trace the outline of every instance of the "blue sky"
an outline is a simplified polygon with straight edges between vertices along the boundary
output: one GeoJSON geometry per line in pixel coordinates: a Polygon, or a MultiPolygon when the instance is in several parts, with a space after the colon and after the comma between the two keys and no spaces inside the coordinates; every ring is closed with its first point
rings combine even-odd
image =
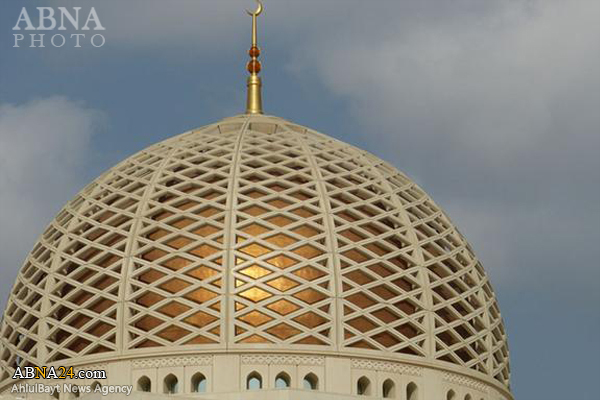
{"type": "MultiPolygon", "coordinates": [[[[479,254],[497,292],[510,340],[513,390],[519,400],[598,399],[596,379],[600,376],[600,304],[598,246],[600,239],[600,29],[600,3],[594,0],[552,1],[371,1],[330,0],[326,1],[267,1],[259,32],[263,66],[265,112],[286,118],[363,148],[387,160],[416,180],[448,213],[479,254]]],[[[134,152],[183,131],[243,112],[249,23],[242,9],[254,7],[252,1],[171,0],[122,0],[90,1],[86,0],[7,1],[0,3],[0,266],[3,277],[0,292],[4,300],[21,264],[42,229],[65,202],[93,178],[134,152]],[[13,28],[22,6],[81,6],[84,11],[94,4],[105,29],[105,46],[74,48],[69,41],[64,47],[13,48],[13,28]]]]}

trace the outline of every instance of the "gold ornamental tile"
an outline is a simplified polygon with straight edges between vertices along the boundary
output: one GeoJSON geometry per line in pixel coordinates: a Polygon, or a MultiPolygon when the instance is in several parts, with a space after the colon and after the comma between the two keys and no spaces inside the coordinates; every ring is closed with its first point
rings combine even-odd
{"type": "Polygon", "coordinates": [[[346,273],[344,276],[359,285],[364,285],[373,281],[374,279],[370,276],[363,272],[359,269],[346,273]]]}
{"type": "Polygon", "coordinates": [[[282,340],[290,339],[288,338],[298,335],[301,331],[285,323],[281,323],[266,330],[270,334],[277,337],[282,340]]]}
{"type": "Polygon", "coordinates": [[[142,282],[150,284],[158,280],[166,275],[165,273],[158,271],[154,269],[151,269],[147,270],[143,271],[145,272],[139,274],[137,279],[142,282]]]}
{"type": "Polygon", "coordinates": [[[281,277],[277,278],[267,282],[267,286],[268,285],[282,292],[284,292],[293,288],[299,285],[299,283],[288,278],[284,277],[281,277]]]}
{"type": "Polygon", "coordinates": [[[146,292],[145,294],[137,298],[136,303],[142,305],[146,307],[150,307],[155,304],[164,299],[164,297],[158,294],[151,292],[146,292]]]}
{"type": "Polygon", "coordinates": [[[276,267],[281,269],[285,269],[294,265],[298,263],[298,261],[284,255],[280,255],[275,257],[274,257],[267,260],[268,263],[276,267]]]}
{"type": "Polygon", "coordinates": [[[273,342],[261,336],[255,334],[245,338],[238,341],[236,342],[239,343],[247,343],[251,344],[256,343],[273,343],[273,342]]]}
{"type": "Polygon", "coordinates": [[[219,272],[215,269],[204,266],[199,267],[185,273],[188,275],[200,280],[203,280],[208,279],[214,276],[219,274],[219,272]]]}
{"type": "Polygon", "coordinates": [[[179,292],[190,286],[190,283],[187,282],[178,278],[174,278],[160,285],[159,287],[164,290],[174,294],[179,292]]]}
{"type": "Polygon", "coordinates": [[[206,258],[220,251],[220,250],[214,247],[207,244],[203,244],[203,245],[196,247],[188,252],[199,257],[206,258]]]}
{"type": "Polygon", "coordinates": [[[255,217],[263,214],[267,212],[267,210],[261,207],[257,206],[252,206],[242,210],[242,212],[243,212],[250,215],[255,217]]]}
{"type": "Polygon", "coordinates": [[[184,322],[197,327],[201,328],[217,320],[218,318],[214,316],[201,311],[199,311],[184,319],[184,322]]]}
{"type": "Polygon", "coordinates": [[[280,199],[276,199],[269,201],[268,204],[279,209],[282,209],[292,204],[290,202],[280,199]]]}
{"type": "Polygon", "coordinates": [[[259,302],[263,300],[272,296],[272,294],[261,289],[256,287],[247,290],[239,294],[240,296],[245,298],[254,302],[259,302]]]}
{"type": "Polygon", "coordinates": [[[325,253],[322,251],[313,246],[307,244],[293,250],[293,254],[294,253],[306,259],[311,259],[319,256],[325,253]]]}
{"type": "Polygon", "coordinates": [[[303,218],[309,218],[315,216],[316,214],[312,211],[306,208],[303,207],[290,211],[294,214],[303,218]]]}
{"type": "Polygon", "coordinates": [[[244,247],[240,249],[240,251],[253,257],[258,257],[268,253],[272,251],[271,250],[258,244],[254,243],[252,244],[244,247]]]}
{"type": "Polygon", "coordinates": [[[267,221],[271,223],[280,227],[283,227],[290,224],[294,222],[295,221],[287,217],[280,215],[278,215],[267,219],[267,221]]]}
{"type": "Polygon", "coordinates": [[[153,316],[147,315],[137,320],[134,324],[134,326],[140,329],[145,331],[149,331],[161,325],[164,321],[161,320],[153,316]]]}
{"type": "Polygon", "coordinates": [[[282,299],[268,305],[267,308],[271,309],[271,310],[276,312],[281,315],[286,315],[295,311],[301,308],[297,305],[287,300],[283,299],[282,299]]]}
{"type": "Polygon", "coordinates": [[[268,275],[272,273],[272,271],[257,265],[253,265],[251,266],[246,268],[238,272],[254,279],[258,279],[264,276],[268,275]]]}
{"type": "Polygon", "coordinates": [[[311,329],[321,325],[327,322],[328,320],[319,315],[311,311],[301,315],[297,317],[293,318],[293,320],[311,329]]]}
{"type": "Polygon", "coordinates": [[[187,259],[182,257],[177,256],[172,258],[168,260],[161,263],[161,265],[173,270],[178,270],[187,266],[187,265],[191,264],[191,261],[187,259]]]}
{"type": "Polygon", "coordinates": [[[268,243],[272,244],[281,248],[284,248],[292,244],[296,243],[296,240],[286,235],[282,234],[278,234],[276,235],[265,239],[268,243]]]}
{"type": "MultiPolygon", "coordinates": [[[[205,207],[195,213],[200,216],[205,218],[209,218],[213,216],[222,212],[223,211],[213,207],[205,207]]],[[[189,203],[193,203],[187,208],[191,208],[199,203],[191,202],[189,203]]]]}
{"type": "Polygon", "coordinates": [[[251,191],[244,193],[244,195],[254,199],[259,198],[265,196],[265,193],[255,189],[251,190],[251,191]]]}
{"type": "Polygon", "coordinates": [[[182,229],[196,222],[195,220],[185,217],[176,220],[168,224],[176,228],[181,229],[182,229]]]}
{"type": "Polygon", "coordinates": [[[308,281],[311,281],[319,278],[327,274],[321,270],[311,266],[307,266],[293,272],[293,274],[299,277],[308,281]]]}
{"type": "Polygon", "coordinates": [[[400,317],[386,307],[387,308],[381,309],[371,313],[373,315],[383,322],[387,324],[389,324],[393,322],[398,320],[400,317]]]}
{"type": "Polygon", "coordinates": [[[208,237],[221,230],[211,225],[204,225],[200,227],[199,227],[192,231],[193,234],[204,237],[208,237]]]}
{"type": "Polygon", "coordinates": [[[274,319],[273,318],[255,310],[240,317],[238,319],[255,327],[262,325],[274,319]]]}
{"type": "Polygon", "coordinates": [[[159,249],[151,249],[153,250],[148,251],[142,255],[142,258],[147,261],[155,261],[163,257],[169,253],[159,249]]]}
{"type": "Polygon", "coordinates": [[[261,234],[269,231],[269,229],[255,223],[241,229],[241,232],[242,231],[247,234],[253,236],[257,236],[261,235],[261,234]]]}
{"type": "Polygon", "coordinates": [[[311,288],[309,288],[302,291],[293,294],[294,297],[303,301],[309,304],[313,304],[318,302],[328,297],[324,294],[311,288]]]}
{"type": "Polygon", "coordinates": [[[182,236],[178,236],[166,242],[166,245],[175,249],[180,249],[188,245],[193,242],[192,240],[186,237],[182,236]]]}
{"type": "Polygon", "coordinates": [[[394,297],[398,296],[398,294],[385,284],[383,284],[370,288],[369,290],[373,293],[374,293],[381,298],[385,300],[388,300],[394,297]]]}
{"type": "Polygon", "coordinates": [[[194,301],[198,303],[203,303],[209,301],[218,296],[218,294],[203,288],[202,288],[195,291],[189,293],[184,296],[186,298],[190,300],[194,301]]]}
{"type": "Polygon", "coordinates": [[[161,238],[172,232],[170,232],[163,229],[156,229],[154,230],[148,234],[147,233],[147,238],[151,240],[156,241],[161,238]]]}
{"type": "Polygon", "coordinates": [[[355,318],[347,322],[349,325],[362,332],[367,332],[376,328],[378,324],[376,324],[365,317],[361,316],[356,318],[355,318]]]}
{"type": "Polygon", "coordinates": [[[292,230],[295,233],[305,237],[308,238],[312,237],[322,232],[312,227],[307,225],[304,225],[299,227],[292,230]]]}
{"type": "Polygon", "coordinates": [[[166,315],[170,317],[175,317],[190,310],[190,307],[186,305],[178,303],[179,302],[173,301],[163,306],[158,309],[159,312],[166,315]]]}

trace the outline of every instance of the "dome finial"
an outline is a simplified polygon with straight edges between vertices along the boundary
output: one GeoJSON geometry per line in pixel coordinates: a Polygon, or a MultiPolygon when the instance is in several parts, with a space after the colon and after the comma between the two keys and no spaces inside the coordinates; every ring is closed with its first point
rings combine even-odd
{"type": "Polygon", "coordinates": [[[257,27],[256,22],[257,16],[261,14],[263,10],[263,6],[260,0],[256,0],[258,4],[257,8],[254,12],[246,11],[252,18],[252,45],[249,52],[251,59],[246,66],[251,75],[247,78],[247,101],[246,114],[263,114],[262,105],[261,87],[262,85],[261,80],[258,74],[262,68],[258,58],[260,51],[257,45],[257,27]]]}

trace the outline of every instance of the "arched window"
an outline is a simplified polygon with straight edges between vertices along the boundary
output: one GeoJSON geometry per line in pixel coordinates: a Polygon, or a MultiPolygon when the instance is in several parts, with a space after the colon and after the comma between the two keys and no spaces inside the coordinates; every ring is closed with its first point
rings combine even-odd
{"type": "Polygon", "coordinates": [[[315,374],[311,373],[309,373],[304,377],[303,382],[303,388],[307,390],[317,390],[318,388],[318,378],[315,374]]]}
{"type": "Polygon", "coordinates": [[[446,400],[456,400],[456,395],[454,391],[452,390],[447,391],[446,400]]]}
{"type": "Polygon", "coordinates": [[[472,400],[472,398],[470,394],[466,394],[468,395],[465,395],[464,400],[472,400]]]}
{"type": "Polygon", "coordinates": [[[362,376],[357,382],[357,394],[360,395],[369,396],[371,393],[371,385],[370,380],[366,377],[362,376]]]}
{"type": "Polygon", "coordinates": [[[58,391],[54,391],[53,395],[52,393],[52,398],[55,399],[59,399],[59,393],[58,391]]]}
{"type": "Polygon", "coordinates": [[[406,399],[409,400],[418,400],[418,388],[416,384],[412,382],[411,382],[407,385],[406,392],[406,399]]]}
{"type": "Polygon", "coordinates": [[[261,389],[262,387],[262,379],[261,375],[256,372],[253,372],[247,376],[246,387],[249,390],[254,390],[261,389]]]}
{"type": "Polygon", "coordinates": [[[199,373],[194,374],[191,381],[191,388],[192,392],[199,393],[203,393],[207,391],[207,380],[205,376],[201,373],[197,372],[199,373]]]}
{"type": "Polygon", "coordinates": [[[290,386],[290,378],[285,372],[281,372],[276,376],[275,381],[275,388],[280,389],[285,388],[289,388],[290,386]]]}
{"type": "Polygon", "coordinates": [[[383,396],[383,398],[395,398],[395,386],[394,382],[390,379],[387,379],[383,384],[382,390],[383,396]]]}
{"type": "Polygon", "coordinates": [[[94,392],[95,392],[97,388],[101,388],[102,386],[98,381],[94,381],[91,385],[91,391],[94,392]]]}
{"type": "Polygon", "coordinates": [[[142,392],[151,392],[151,383],[150,379],[146,376],[143,376],[138,379],[137,384],[137,391],[142,392]]]}
{"type": "Polygon", "coordinates": [[[164,386],[164,393],[169,394],[174,394],[178,393],[178,386],[179,386],[177,377],[172,374],[170,374],[165,377],[163,382],[164,386]]]}

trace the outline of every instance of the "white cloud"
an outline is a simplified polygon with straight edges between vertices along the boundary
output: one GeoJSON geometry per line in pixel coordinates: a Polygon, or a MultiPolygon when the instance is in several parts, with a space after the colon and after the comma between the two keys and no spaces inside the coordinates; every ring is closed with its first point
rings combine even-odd
{"type": "MultiPolygon", "coordinates": [[[[363,122],[388,128],[403,125],[407,127],[404,135],[427,135],[430,140],[462,147],[467,151],[485,151],[489,162],[503,161],[508,154],[528,152],[553,132],[554,114],[564,101],[589,103],[598,100],[597,90],[599,83],[597,69],[600,65],[600,24],[596,24],[600,9],[600,2],[578,1],[508,2],[504,7],[492,6],[475,14],[468,14],[474,4],[456,6],[455,14],[440,20],[435,13],[419,10],[410,15],[402,15],[398,7],[397,24],[368,25],[370,30],[346,27],[341,33],[326,32],[319,42],[307,43],[292,64],[304,72],[315,68],[323,83],[335,92],[348,97],[355,107],[356,114],[363,122]]],[[[593,110],[572,109],[574,118],[593,110]]],[[[590,122],[599,122],[594,112],[590,122]]]]}
{"type": "Polygon", "coordinates": [[[51,97],[35,100],[22,104],[0,104],[0,211],[0,270],[5,278],[0,284],[0,293],[9,293],[10,279],[17,271],[37,237],[62,204],[71,198],[77,190],[81,188],[84,165],[90,150],[90,140],[103,118],[100,112],[89,108],[82,104],[62,97],[51,97]]]}

